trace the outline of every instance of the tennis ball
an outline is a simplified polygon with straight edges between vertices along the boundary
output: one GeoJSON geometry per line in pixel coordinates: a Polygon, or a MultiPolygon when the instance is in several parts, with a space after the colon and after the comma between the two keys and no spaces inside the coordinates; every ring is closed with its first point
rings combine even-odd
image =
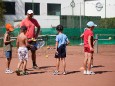
{"type": "Polygon", "coordinates": [[[33,39],[33,41],[36,41],[36,39],[33,39]]]}
{"type": "Polygon", "coordinates": [[[44,57],[48,58],[50,56],[47,55],[44,57]]]}
{"type": "Polygon", "coordinates": [[[34,38],[30,39],[33,41],[36,41],[36,39],[34,38]]]}
{"type": "Polygon", "coordinates": [[[49,46],[47,46],[47,49],[49,49],[49,46]]]}
{"type": "Polygon", "coordinates": [[[109,37],[109,41],[110,40],[113,38],[109,37]]]}

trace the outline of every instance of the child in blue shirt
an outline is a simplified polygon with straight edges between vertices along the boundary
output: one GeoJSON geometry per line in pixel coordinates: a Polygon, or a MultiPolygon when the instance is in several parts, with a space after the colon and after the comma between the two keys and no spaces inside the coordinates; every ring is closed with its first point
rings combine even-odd
{"type": "Polygon", "coordinates": [[[66,73],[66,69],[65,71],[66,65],[65,59],[66,57],[66,45],[70,44],[69,43],[69,41],[67,37],[63,32],[63,26],[62,25],[58,25],[56,28],[56,29],[58,33],[58,35],[56,37],[56,42],[55,46],[56,50],[55,56],[56,60],[56,70],[54,71],[54,75],[58,75],[59,73],[60,59],[63,63],[63,72],[64,76],[66,73]]]}

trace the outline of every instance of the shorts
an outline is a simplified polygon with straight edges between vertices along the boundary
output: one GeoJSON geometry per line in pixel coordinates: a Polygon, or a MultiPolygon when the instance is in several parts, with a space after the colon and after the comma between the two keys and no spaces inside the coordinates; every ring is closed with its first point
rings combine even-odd
{"type": "Polygon", "coordinates": [[[93,53],[95,52],[93,51],[91,51],[89,47],[84,47],[84,52],[93,53]]]}
{"type": "Polygon", "coordinates": [[[5,51],[5,54],[6,58],[11,58],[12,56],[12,51],[5,51]]]}
{"type": "Polygon", "coordinates": [[[20,61],[27,60],[28,60],[28,49],[25,47],[19,47],[18,50],[18,57],[20,61]]]}
{"type": "Polygon", "coordinates": [[[27,43],[31,44],[29,45],[33,45],[33,47],[28,47],[28,50],[35,51],[37,50],[37,47],[34,45],[36,45],[36,41],[31,41],[27,43]]]}
{"type": "Polygon", "coordinates": [[[65,58],[66,56],[66,46],[67,45],[63,44],[58,48],[57,49],[58,53],[55,53],[55,58],[65,58]]]}

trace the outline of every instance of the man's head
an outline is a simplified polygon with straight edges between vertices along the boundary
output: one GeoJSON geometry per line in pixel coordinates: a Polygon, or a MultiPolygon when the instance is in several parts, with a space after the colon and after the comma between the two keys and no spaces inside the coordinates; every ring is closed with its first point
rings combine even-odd
{"type": "Polygon", "coordinates": [[[63,26],[62,25],[58,25],[56,28],[57,31],[63,31],[63,26]]]}
{"type": "Polygon", "coordinates": [[[97,26],[93,21],[89,21],[87,24],[88,29],[89,28],[93,28],[97,26]]]}
{"type": "Polygon", "coordinates": [[[8,22],[5,26],[6,30],[12,32],[14,30],[13,26],[9,23],[8,22]]]}
{"type": "Polygon", "coordinates": [[[21,26],[20,30],[21,28],[21,32],[22,32],[26,33],[27,31],[27,27],[25,26],[21,26]]]}
{"type": "Polygon", "coordinates": [[[34,13],[33,14],[33,10],[28,10],[27,13],[28,18],[32,18],[34,13]]]}

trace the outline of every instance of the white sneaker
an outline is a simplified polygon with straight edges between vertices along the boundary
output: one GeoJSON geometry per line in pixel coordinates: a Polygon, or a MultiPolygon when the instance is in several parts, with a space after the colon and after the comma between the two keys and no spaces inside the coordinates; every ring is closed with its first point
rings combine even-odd
{"type": "Polygon", "coordinates": [[[91,65],[91,68],[93,68],[93,65],[91,65]]]}
{"type": "Polygon", "coordinates": [[[87,71],[85,69],[83,73],[85,76],[87,73],[87,71]]]}
{"type": "Polygon", "coordinates": [[[5,73],[9,73],[9,70],[7,69],[6,68],[5,73]]]}
{"type": "Polygon", "coordinates": [[[87,75],[93,75],[96,74],[92,71],[87,71],[87,75]]]}
{"type": "Polygon", "coordinates": [[[9,73],[13,73],[14,72],[10,69],[9,68],[9,73]]]}
{"type": "Polygon", "coordinates": [[[13,71],[9,69],[7,69],[6,68],[5,73],[9,74],[13,73],[13,71]]]}
{"type": "Polygon", "coordinates": [[[65,71],[61,74],[66,75],[68,73],[65,71]]]}
{"type": "Polygon", "coordinates": [[[55,71],[54,70],[53,75],[59,75],[59,71],[55,71]]]}

